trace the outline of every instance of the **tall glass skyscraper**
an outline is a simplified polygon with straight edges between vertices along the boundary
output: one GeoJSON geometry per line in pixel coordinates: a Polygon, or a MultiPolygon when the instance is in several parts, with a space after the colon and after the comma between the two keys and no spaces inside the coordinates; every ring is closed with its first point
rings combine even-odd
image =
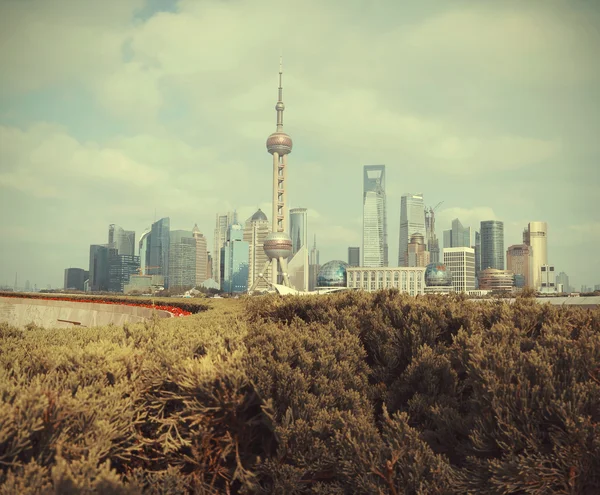
{"type": "Polygon", "coordinates": [[[223,276],[221,280],[221,289],[228,293],[242,293],[248,291],[248,271],[249,249],[249,243],[243,240],[243,227],[235,221],[229,228],[227,241],[225,245],[221,250],[221,263],[223,276]]]}
{"type": "Polygon", "coordinates": [[[168,275],[169,261],[170,233],[170,217],[165,217],[152,224],[150,237],[149,250],[149,259],[147,267],[147,274],[152,275],[163,275],[165,287],[169,287],[168,275]]]}
{"type": "Polygon", "coordinates": [[[109,245],[91,245],[90,248],[89,271],[89,279],[88,286],[90,291],[108,291],[109,271],[108,263],[109,245]]]}
{"type": "Polygon", "coordinates": [[[192,231],[180,230],[172,230],[170,234],[169,259],[169,287],[176,287],[187,288],[196,286],[196,239],[192,231]]]}
{"type": "Polygon", "coordinates": [[[504,226],[502,221],[497,221],[491,220],[481,222],[480,234],[481,238],[481,270],[492,268],[500,270],[504,270],[504,258],[505,254],[504,247],[504,226]]]}
{"type": "Polygon", "coordinates": [[[143,233],[140,238],[138,248],[138,255],[140,259],[140,274],[147,274],[147,266],[151,266],[149,263],[149,251],[151,235],[151,231],[148,226],[143,233]]]}
{"type": "Polygon", "coordinates": [[[229,226],[233,223],[233,212],[228,212],[224,214],[216,214],[216,224],[214,232],[213,257],[213,271],[212,278],[219,284],[222,277],[221,266],[221,255],[222,249],[227,240],[229,226]]]}
{"type": "Polygon", "coordinates": [[[444,231],[444,248],[457,247],[472,247],[471,238],[472,236],[471,231],[471,227],[464,227],[458,218],[457,218],[452,221],[452,229],[444,231]]]}
{"type": "Polygon", "coordinates": [[[127,231],[115,224],[109,225],[108,244],[113,248],[117,249],[118,255],[124,255],[135,256],[135,231],[127,231]]]}
{"type": "Polygon", "coordinates": [[[290,235],[292,242],[292,255],[296,254],[302,246],[306,246],[308,250],[307,239],[307,208],[293,208],[289,210],[290,224],[290,235]]]}
{"type": "Polygon", "coordinates": [[[388,250],[385,181],[385,165],[364,165],[363,186],[363,232],[362,253],[363,259],[362,266],[367,267],[383,267],[388,265],[388,250]]]}
{"type": "Polygon", "coordinates": [[[400,226],[399,243],[398,266],[408,266],[408,244],[413,234],[420,234],[425,237],[426,233],[425,218],[425,211],[423,193],[406,193],[401,196],[400,226]]]}

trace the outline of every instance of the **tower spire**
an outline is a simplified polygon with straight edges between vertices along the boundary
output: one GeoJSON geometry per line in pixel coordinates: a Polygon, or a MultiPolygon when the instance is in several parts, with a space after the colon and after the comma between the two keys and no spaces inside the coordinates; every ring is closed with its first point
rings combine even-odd
{"type": "Polygon", "coordinates": [[[285,107],[283,101],[282,75],[283,71],[282,64],[282,56],[280,56],[279,73],[278,101],[276,105],[277,117],[277,131],[280,132],[283,130],[283,112],[285,107]]]}

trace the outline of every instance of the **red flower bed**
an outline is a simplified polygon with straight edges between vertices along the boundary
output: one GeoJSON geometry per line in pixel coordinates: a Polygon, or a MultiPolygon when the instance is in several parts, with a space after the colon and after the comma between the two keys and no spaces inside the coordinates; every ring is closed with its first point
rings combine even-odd
{"type": "MultiPolygon", "coordinates": [[[[42,297],[36,296],[35,298],[58,301],[79,302],[84,302],[104,304],[120,305],[144,307],[146,308],[166,311],[177,317],[186,316],[193,314],[190,312],[174,306],[156,305],[149,304],[135,303],[124,301],[111,301],[102,299],[82,298],[56,297],[42,297]]],[[[24,296],[21,294],[11,294],[3,293],[2,297],[33,298],[33,297],[24,296]]]]}

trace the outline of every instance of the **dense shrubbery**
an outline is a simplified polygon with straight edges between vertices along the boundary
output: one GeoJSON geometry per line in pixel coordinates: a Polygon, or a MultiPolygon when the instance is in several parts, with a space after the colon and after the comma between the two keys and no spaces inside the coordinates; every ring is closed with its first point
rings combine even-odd
{"type": "Polygon", "coordinates": [[[0,493],[309,493],[322,494],[549,493],[600,494],[600,311],[542,306],[525,297],[513,303],[468,301],[458,296],[410,297],[386,290],[377,294],[349,293],[319,297],[249,297],[244,318],[234,311],[224,314],[226,306],[190,317],[121,327],[57,330],[0,328],[0,493]]]}

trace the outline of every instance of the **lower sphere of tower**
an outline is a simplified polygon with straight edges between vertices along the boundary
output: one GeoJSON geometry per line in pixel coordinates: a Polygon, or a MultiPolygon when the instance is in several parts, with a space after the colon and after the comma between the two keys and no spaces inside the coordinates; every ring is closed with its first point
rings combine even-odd
{"type": "Polygon", "coordinates": [[[267,257],[271,259],[276,258],[287,258],[291,256],[292,252],[292,242],[289,236],[284,232],[272,232],[266,236],[263,246],[267,257]]]}
{"type": "Polygon", "coordinates": [[[274,154],[276,151],[279,155],[283,155],[291,153],[293,145],[292,140],[290,136],[283,132],[275,132],[269,136],[266,142],[266,146],[269,153],[274,154]]]}

